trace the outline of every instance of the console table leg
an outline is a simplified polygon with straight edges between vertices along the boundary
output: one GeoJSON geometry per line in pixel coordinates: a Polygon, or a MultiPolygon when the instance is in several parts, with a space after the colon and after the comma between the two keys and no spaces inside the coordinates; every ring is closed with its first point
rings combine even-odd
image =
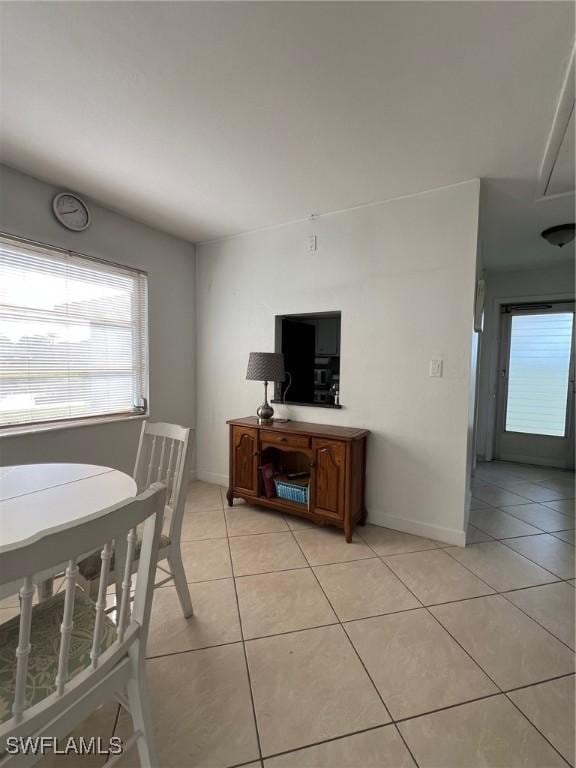
{"type": "Polygon", "coordinates": [[[232,507],[233,505],[233,493],[231,488],[229,488],[226,495],[228,506],[232,507]]]}
{"type": "Polygon", "coordinates": [[[358,523],[359,525],[364,526],[366,523],[368,511],[367,510],[365,506],[362,511],[362,513],[358,523]]]}
{"type": "Polygon", "coordinates": [[[353,529],[353,527],[349,519],[348,520],[346,516],[345,521],[345,525],[344,529],[345,535],[345,539],[347,543],[351,543],[352,539],[353,529]]]}

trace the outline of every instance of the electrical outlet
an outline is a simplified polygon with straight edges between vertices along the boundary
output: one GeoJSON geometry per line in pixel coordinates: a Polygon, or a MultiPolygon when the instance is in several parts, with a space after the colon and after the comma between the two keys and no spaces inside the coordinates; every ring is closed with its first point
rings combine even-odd
{"type": "Polygon", "coordinates": [[[429,371],[429,377],[442,377],[443,371],[443,360],[434,359],[430,360],[429,371]]]}

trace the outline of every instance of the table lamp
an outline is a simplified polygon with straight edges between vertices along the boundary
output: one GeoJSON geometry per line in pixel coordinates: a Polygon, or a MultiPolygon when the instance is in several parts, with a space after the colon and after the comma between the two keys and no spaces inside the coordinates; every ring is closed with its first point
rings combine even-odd
{"type": "Polygon", "coordinates": [[[258,424],[268,424],[273,422],[274,409],[269,405],[267,398],[268,381],[281,382],[285,380],[284,360],[282,353],[251,352],[249,358],[246,379],[250,380],[263,381],[265,392],[264,402],[257,410],[258,424]]]}

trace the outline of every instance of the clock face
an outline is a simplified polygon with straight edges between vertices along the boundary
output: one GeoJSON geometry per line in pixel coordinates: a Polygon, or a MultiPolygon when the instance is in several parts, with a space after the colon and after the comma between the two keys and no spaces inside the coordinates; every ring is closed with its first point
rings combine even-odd
{"type": "Polygon", "coordinates": [[[56,217],[61,224],[72,231],[81,231],[86,229],[90,223],[90,213],[85,203],[77,197],[69,193],[60,193],[54,197],[53,204],[53,210],[56,217]]]}

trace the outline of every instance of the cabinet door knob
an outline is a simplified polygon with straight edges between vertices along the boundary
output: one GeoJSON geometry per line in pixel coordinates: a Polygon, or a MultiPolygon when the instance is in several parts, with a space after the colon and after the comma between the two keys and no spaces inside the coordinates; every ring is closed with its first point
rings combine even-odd
{"type": "Polygon", "coordinates": [[[259,451],[255,451],[253,454],[253,457],[257,457],[259,455],[259,451]]]}
{"type": "Polygon", "coordinates": [[[281,437],[280,440],[280,442],[287,442],[287,438],[285,437],[281,437]]]}

